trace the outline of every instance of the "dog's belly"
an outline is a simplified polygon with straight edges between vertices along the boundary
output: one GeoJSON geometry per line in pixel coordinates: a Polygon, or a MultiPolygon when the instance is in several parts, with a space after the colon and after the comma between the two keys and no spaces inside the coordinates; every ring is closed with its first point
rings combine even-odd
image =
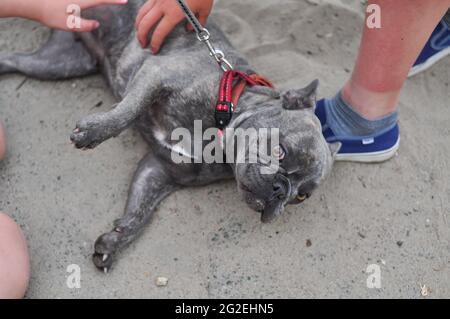
{"type": "Polygon", "coordinates": [[[175,86],[168,88],[168,97],[159,99],[154,103],[148,106],[146,111],[139,117],[136,123],[139,130],[143,135],[148,143],[152,146],[156,144],[164,148],[173,150],[182,153],[189,153],[179,149],[172,149],[172,146],[178,144],[177,134],[189,135],[192,141],[202,139],[204,131],[209,128],[214,127],[215,123],[214,114],[214,106],[216,102],[216,96],[214,93],[218,87],[218,81],[202,81],[198,80],[193,87],[192,82],[190,87],[185,87],[183,82],[179,87],[175,86]],[[197,91],[199,95],[192,94],[192,91],[197,91]]]}
{"type": "MultiPolygon", "coordinates": [[[[194,32],[187,32],[183,24],[175,28],[167,38],[158,55],[154,56],[148,48],[143,49],[138,42],[134,25],[135,18],[144,0],[131,1],[125,6],[104,6],[83,11],[83,16],[89,19],[97,19],[100,23],[100,28],[88,34],[82,34],[81,36],[88,50],[96,57],[100,64],[104,75],[114,94],[118,99],[122,99],[137,74],[144,65],[148,68],[153,66],[159,72],[168,76],[166,80],[171,81],[176,77],[181,80],[191,74],[197,79],[207,73],[220,74],[219,70],[212,59],[208,58],[207,51],[203,44],[198,41],[194,32]]],[[[207,24],[216,45],[222,49],[230,60],[235,64],[247,64],[247,62],[238,55],[220,29],[215,24],[207,24]]]]}
{"type": "Polygon", "coordinates": [[[144,51],[138,45],[135,32],[134,24],[135,18],[140,7],[145,1],[143,0],[137,0],[131,1],[126,6],[103,6],[90,9],[83,11],[83,17],[97,20],[101,23],[99,28],[90,33],[82,33],[81,37],[90,54],[94,56],[100,64],[102,72],[116,97],[121,99],[129,81],[133,79],[133,70],[138,69],[145,59],[144,51]]]}
{"type": "MultiPolygon", "coordinates": [[[[148,88],[154,91],[153,103],[147,107],[147,111],[137,120],[137,127],[151,146],[177,153],[188,154],[190,150],[180,149],[172,138],[174,130],[182,128],[192,133],[192,139],[201,137],[193,135],[196,120],[201,126],[201,133],[215,125],[214,108],[217,98],[222,72],[215,62],[208,55],[207,49],[197,39],[195,33],[186,31],[183,25],[178,26],[168,37],[158,55],[153,55],[150,50],[141,48],[136,36],[134,21],[139,8],[146,1],[134,1],[125,6],[109,6],[88,10],[85,17],[99,20],[101,25],[99,29],[83,37],[84,42],[91,53],[95,55],[100,62],[103,73],[114,94],[119,101],[135,86],[143,87],[157,77],[158,87],[148,88]]],[[[232,63],[244,70],[248,69],[248,63],[233,48],[220,29],[215,24],[209,24],[208,28],[216,45],[221,48],[232,63]]]]}
{"type": "MultiPolygon", "coordinates": [[[[177,163],[177,165],[168,165],[168,167],[177,168],[173,173],[174,182],[181,185],[192,186],[200,186],[207,185],[216,181],[220,180],[233,178],[233,173],[230,166],[219,163],[206,164],[202,155],[206,145],[212,141],[202,140],[204,129],[209,127],[213,127],[213,112],[204,115],[206,119],[201,121],[203,128],[196,134],[193,127],[194,123],[194,119],[190,118],[185,126],[179,118],[172,118],[171,115],[161,113],[158,117],[164,117],[165,122],[159,122],[156,118],[152,118],[148,112],[136,120],[136,127],[149,145],[152,153],[159,157],[164,163],[177,163]],[[184,139],[184,134],[182,139],[176,130],[181,129],[188,133],[189,141],[184,139]],[[198,145],[194,146],[195,141],[200,141],[199,153],[195,149],[198,145]],[[188,141],[190,143],[184,144],[188,141]]],[[[201,120],[204,116],[200,116],[197,120],[201,120]]]]}

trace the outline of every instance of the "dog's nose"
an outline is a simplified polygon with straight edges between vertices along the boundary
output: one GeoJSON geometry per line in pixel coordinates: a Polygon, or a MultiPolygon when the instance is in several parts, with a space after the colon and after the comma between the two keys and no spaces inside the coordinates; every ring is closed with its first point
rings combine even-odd
{"type": "Polygon", "coordinates": [[[283,200],[286,198],[287,192],[287,188],[285,184],[281,182],[275,182],[273,185],[273,197],[278,199],[283,200]]]}

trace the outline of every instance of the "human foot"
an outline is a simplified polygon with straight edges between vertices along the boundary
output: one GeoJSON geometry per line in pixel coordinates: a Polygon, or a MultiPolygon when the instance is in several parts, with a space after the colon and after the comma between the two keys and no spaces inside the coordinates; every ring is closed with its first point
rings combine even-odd
{"type": "Polygon", "coordinates": [[[386,161],[392,158],[396,153],[399,147],[400,140],[399,129],[397,122],[397,114],[394,113],[380,119],[372,121],[363,118],[354,111],[352,111],[339,96],[333,99],[323,99],[317,102],[316,115],[321,122],[323,135],[329,143],[342,142],[342,147],[336,157],[336,161],[345,161],[369,163],[377,163],[386,161]],[[337,106],[335,105],[343,102],[345,105],[337,106]]]}
{"type": "Polygon", "coordinates": [[[434,31],[415,63],[408,76],[411,77],[426,70],[432,66],[446,56],[450,55],[450,27],[443,21],[441,21],[434,31]]]}

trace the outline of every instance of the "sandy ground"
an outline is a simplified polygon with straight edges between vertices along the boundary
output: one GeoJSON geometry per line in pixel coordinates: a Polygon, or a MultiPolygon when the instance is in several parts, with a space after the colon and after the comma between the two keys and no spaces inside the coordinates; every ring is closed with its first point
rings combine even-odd
{"type": "MultiPolygon", "coordinates": [[[[27,298],[186,297],[190,298],[223,297],[316,297],[421,298],[420,288],[423,284],[431,289],[430,297],[450,297],[450,183],[449,157],[450,153],[449,57],[431,70],[407,82],[401,102],[402,145],[398,157],[382,165],[338,164],[329,180],[303,206],[291,207],[275,224],[261,225],[258,216],[237,199],[235,185],[231,182],[203,188],[180,191],[166,200],[141,238],[121,255],[112,272],[106,276],[94,268],[90,258],[96,237],[110,228],[113,220],[122,214],[130,179],[138,160],[146,153],[146,146],[138,134],[131,130],[90,152],[77,151],[69,144],[68,137],[76,121],[86,114],[110,108],[114,101],[100,75],[60,82],[41,82],[18,75],[0,76],[0,116],[5,122],[9,141],[7,158],[0,164],[0,208],[10,213],[23,227],[29,242],[32,264],[32,277],[27,298]],[[377,264],[381,267],[382,289],[367,289],[365,270],[369,264],[377,264]],[[81,289],[68,289],[66,267],[74,263],[81,267],[81,289]],[[169,278],[168,287],[158,288],[154,282],[159,275],[169,278]]],[[[330,96],[338,90],[349,75],[359,42],[359,34],[363,19],[361,1],[323,1],[223,0],[216,3],[214,16],[236,45],[244,51],[259,72],[269,76],[280,88],[299,87],[316,78],[322,79],[321,96],[330,96]]],[[[31,50],[44,41],[48,34],[47,29],[22,20],[8,19],[0,21],[0,50],[31,50]]]]}

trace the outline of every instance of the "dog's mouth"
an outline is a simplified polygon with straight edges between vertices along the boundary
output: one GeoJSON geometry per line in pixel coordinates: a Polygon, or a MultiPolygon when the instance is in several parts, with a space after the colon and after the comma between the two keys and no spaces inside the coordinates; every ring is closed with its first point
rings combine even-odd
{"type": "Polygon", "coordinates": [[[252,209],[257,212],[262,213],[265,207],[265,202],[261,199],[259,199],[256,195],[251,189],[251,188],[244,184],[240,183],[239,184],[239,188],[241,191],[244,199],[248,206],[252,209]]]}
{"type": "Polygon", "coordinates": [[[239,187],[242,191],[253,194],[253,193],[250,188],[246,185],[242,183],[239,183],[239,187]]]}
{"type": "Polygon", "coordinates": [[[244,193],[244,198],[246,202],[249,206],[251,208],[255,211],[261,213],[261,222],[265,223],[269,223],[275,220],[279,216],[281,215],[284,209],[285,203],[283,200],[270,200],[266,201],[258,198],[252,190],[248,186],[244,184],[240,184],[239,187],[244,193]]]}
{"type": "Polygon", "coordinates": [[[271,202],[267,204],[266,205],[261,216],[261,221],[264,223],[269,223],[273,221],[279,216],[281,215],[284,209],[284,202],[280,200],[278,201],[271,202]]]}

